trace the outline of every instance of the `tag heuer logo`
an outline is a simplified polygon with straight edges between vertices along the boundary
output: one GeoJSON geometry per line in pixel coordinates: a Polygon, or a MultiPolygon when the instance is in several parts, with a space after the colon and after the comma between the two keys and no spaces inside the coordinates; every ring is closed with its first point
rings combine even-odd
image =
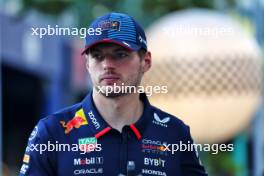
{"type": "Polygon", "coordinates": [[[90,137],[88,138],[84,138],[78,139],[78,142],[80,151],[90,152],[93,151],[99,151],[102,149],[98,150],[98,146],[100,149],[100,144],[97,144],[97,139],[94,137],[90,137]]]}
{"type": "Polygon", "coordinates": [[[167,127],[167,123],[170,121],[170,117],[166,117],[162,119],[160,119],[160,118],[155,112],[154,114],[154,118],[153,123],[164,127],[167,127]]]}
{"type": "Polygon", "coordinates": [[[84,138],[78,139],[79,145],[82,144],[96,144],[97,143],[97,139],[94,137],[90,137],[88,138],[84,138]]]}

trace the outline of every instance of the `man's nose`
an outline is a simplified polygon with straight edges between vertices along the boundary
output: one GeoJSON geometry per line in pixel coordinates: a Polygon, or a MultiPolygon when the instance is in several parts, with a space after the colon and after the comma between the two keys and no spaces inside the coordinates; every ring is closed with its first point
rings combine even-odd
{"type": "Polygon", "coordinates": [[[112,56],[108,55],[106,56],[105,57],[102,63],[104,69],[106,69],[113,68],[111,69],[115,68],[115,64],[114,59],[112,56]]]}

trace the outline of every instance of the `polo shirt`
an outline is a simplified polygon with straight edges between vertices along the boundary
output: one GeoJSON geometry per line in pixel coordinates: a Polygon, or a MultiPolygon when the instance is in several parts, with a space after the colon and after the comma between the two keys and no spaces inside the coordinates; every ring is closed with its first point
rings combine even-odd
{"type": "Polygon", "coordinates": [[[142,115],[136,123],[124,126],[121,133],[109,125],[99,113],[93,101],[92,92],[85,97],[83,101],[70,107],[64,109],[40,120],[33,130],[28,140],[28,144],[25,153],[22,166],[20,171],[20,175],[37,176],[51,176],[56,175],[60,176],[73,175],[95,175],[120,176],[124,175],[143,176],[155,175],[168,176],[203,176],[207,174],[199,159],[198,153],[194,150],[176,150],[180,144],[194,144],[191,137],[189,127],[176,117],[161,110],[151,105],[148,100],[145,94],[140,94],[140,99],[144,105],[144,109],[142,115]]]}

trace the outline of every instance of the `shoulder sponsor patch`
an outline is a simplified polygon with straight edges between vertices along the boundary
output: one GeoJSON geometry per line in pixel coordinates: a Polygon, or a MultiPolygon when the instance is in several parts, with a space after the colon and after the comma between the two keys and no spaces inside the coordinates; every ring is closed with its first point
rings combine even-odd
{"type": "Polygon", "coordinates": [[[23,161],[25,163],[29,163],[30,159],[30,156],[26,154],[24,154],[23,161]]]}
{"type": "Polygon", "coordinates": [[[27,164],[23,164],[20,170],[21,175],[22,174],[26,174],[27,171],[29,167],[27,164]]]}
{"type": "Polygon", "coordinates": [[[155,114],[154,112],[154,116],[152,117],[154,117],[153,122],[154,124],[159,125],[165,127],[167,127],[167,123],[170,121],[170,117],[165,117],[161,119],[156,112],[155,114]]]}
{"type": "Polygon", "coordinates": [[[36,136],[38,132],[38,126],[35,126],[31,134],[30,133],[29,141],[33,140],[36,136]]]}

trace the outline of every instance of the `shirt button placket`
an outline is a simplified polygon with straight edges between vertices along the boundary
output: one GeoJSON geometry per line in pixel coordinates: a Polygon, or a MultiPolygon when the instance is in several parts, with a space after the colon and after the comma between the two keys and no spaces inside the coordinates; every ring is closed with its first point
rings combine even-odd
{"type": "Polygon", "coordinates": [[[127,167],[128,153],[128,131],[129,127],[127,126],[125,126],[122,130],[121,136],[122,135],[121,141],[120,152],[120,167],[121,173],[125,173],[125,175],[127,171],[127,167]]]}

